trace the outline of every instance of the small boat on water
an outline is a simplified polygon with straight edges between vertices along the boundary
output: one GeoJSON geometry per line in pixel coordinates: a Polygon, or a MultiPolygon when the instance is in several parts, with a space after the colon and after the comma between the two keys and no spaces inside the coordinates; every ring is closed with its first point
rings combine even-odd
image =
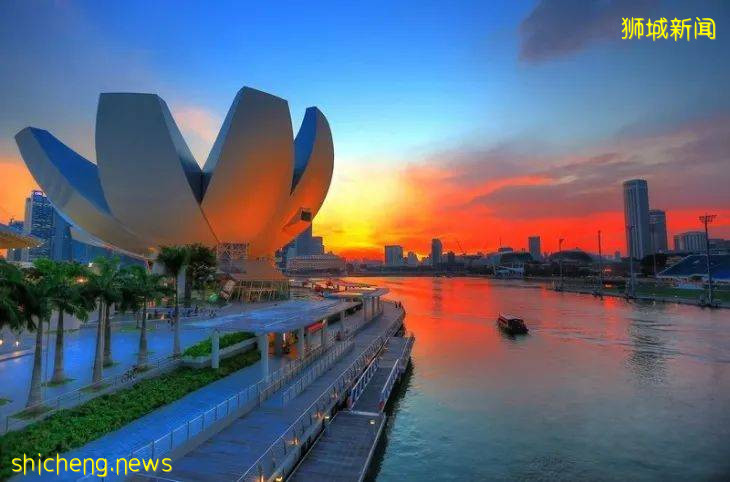
{"type": "Polygon", "coordinates": [[[504,314],[499,314],[497,321],[498,327],[507,333],[512,335],[519,334],[524,334],[528,333],[528,329],[522,319],[518,317],[512,315],[504,314]]]}

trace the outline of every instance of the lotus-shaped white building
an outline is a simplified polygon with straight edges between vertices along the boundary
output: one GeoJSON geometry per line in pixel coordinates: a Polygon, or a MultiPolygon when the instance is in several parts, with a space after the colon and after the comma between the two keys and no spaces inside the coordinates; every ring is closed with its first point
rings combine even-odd
{"type": "Polygon", "coordinates": [[[162,245],[200,243],[213,247],[230,259],[266,259],[307,227],[325,199],[332,177],[334,154],[331,133],[326,117],[315,107],[308,108],[295,140],[288,105],[284,99],[245,86],[236,96],[203,168],[194,159],[165,102],[156,94],[104,93],[100,96],[96,121],[96,164],[82,157],[45,130],[29,127],[19,132],[16,138],[22,157],[36,180],[58,210],[79,228],[110,245],[148,258],[162,245]]]}

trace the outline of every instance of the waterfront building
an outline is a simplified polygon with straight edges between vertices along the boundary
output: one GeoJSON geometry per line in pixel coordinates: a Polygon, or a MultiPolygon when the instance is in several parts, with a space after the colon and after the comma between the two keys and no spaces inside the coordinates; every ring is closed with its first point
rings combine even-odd
{"type": "MultiPolygon", "coordinates": [[[[95,143],[97,162],[93,163],[79,155],[47,131],[31,127],[21,130],[15,137],[22,156],[32,175],[66,218],[83,231],[107,244],[149,259],[160,245],[200,243],[216,249],[220,266],[229,273],[259,272],[266,278],[289,283],[274,266],[274,252],[308,228],[326,197],[333,172],[334,150],[330,128],[326,118],[316,107],[307,108],[298,136],[292,137],[291,118],[287,100],[245,86],[237,94],[204,166],[200,167],[189,150],[165,102],[158,95],[131,93],[101,93],[97,110],[95,143]]],[[[26,231],[32,232],[33,218],[26,216],[26,231]]],[[[51,246],[40,247],[49,256],[51,246]]],[[[48,237],[53,228],[47,225],[48,237]]]]}
{"type": "Polygon", "coordinates": [[[665,253],[668,251],[667,232],[666,215],[665,211],[656,209],[649,210],[649,221],[652,249],[652,253],[665,253]]]}
{"type": "Polygon", "coordinates": [[[434,238],[431,243],[431,257],[430,255],[431,264],[434,268],[438,268],[442,261],[442,257],[443,247],[442,243],[440,239],[434,238]]]}
{"type": "Polygon", "coordinates": [[[294,274],[314,274],[318,273],[339,274],[343,273],[346,267],[344,258],[338,256],[331,253],[313,255],[297,256],[288,260],[287,271],[294,274]]]}
{"type": "Polygon", "coordinates": [[[419,261],[417,256],[414,252],[410,251],[409,251],[407,255],[406,264],[409,267],[414,268],[419,266],[419,261]]]}
{"type": "Polygon", "coordinates": [[[679,233],[674,236],[674,250],[680,252],[698,253],[705,252],[706,248],[707,238],[704,231],[688,231],[690,232],[679,233]]]}
{"type": "Polygon", "coordinates": [[[647,181],[642,179],[635,179],[623,182],[624,213],[625,217],[625,225],[627,245],[627,253],[632,257],[636,259],[641,259],[645,256],[651,253],[651,238],[649,224],[649,210],[648,187],[647,181]]]}
{"type": "Polygon", "coordinates": [[[386,267],[396,267],[403,266],[403,250],[402,246],[398,245],[386,245],[384,249],[385,253],[384,259],[386,267]]]}
{"type": "Polygon", "coordinates": [[[541,240],[540,236],[529,236],[528,239],[528,250],[530,254],[534,260],[539,261],[542,259],[541,252],[541,240]]]}
{"type": "Polygon", "coordinates": [[[41,191],[37,190],[33,190],[25,202],[25,218],[23,226],[23,234],[32,236],[42,241],[40,246],[23,249],[21,253],[21,261],[32,262],[36,259],[41,258],[51,258],[52,252],[52,240],[54,233],[54,208],[47,196],[41,191]]]}

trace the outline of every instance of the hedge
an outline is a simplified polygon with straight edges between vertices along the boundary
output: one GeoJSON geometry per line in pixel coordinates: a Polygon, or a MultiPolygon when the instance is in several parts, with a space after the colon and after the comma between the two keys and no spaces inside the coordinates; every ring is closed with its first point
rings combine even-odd
{"type": "MultiPolygon", "coordinates": [[[[197,357],[210,355],[212,352],[212,341],[210,337],[189,347],[183,352],[183,356],[197,357]]],[[[222,349],[241,342],[248,339],[255,337],[253,333],[243,331],[239,332],[228,333],[220,337],[219,342],[219,348],[222,349]]]]}
{"type": "Polygon", "coordinates": [[[13,476],[11,460],[24,454],[31,454],[36,458],[38,453],[45,459],[84,445],[124,426],[156,409],[176,401],[187,394],[237,371],[258,361],[260,357],[259,350],[251,350],[220,361],[220,369],[204,368],[197,369],[182,367],[160,376],[140,381],[130,388],[96,398],[70,409],[62,410],[21,430],[7,433],[0,438],[0,481],[13,476]]]}

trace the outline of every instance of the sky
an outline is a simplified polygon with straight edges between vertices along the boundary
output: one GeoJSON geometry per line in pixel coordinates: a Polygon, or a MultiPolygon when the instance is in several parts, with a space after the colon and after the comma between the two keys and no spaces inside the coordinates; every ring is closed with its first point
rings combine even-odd
{"type": "Polygon", "coordinates": [[[405,250],[427,255],[432,237],[442,239],[446,251],[489,252],[502,245],[525,249],[528,235],[541,235],[544,251],[556,251],[558,238],[565,238],[565,246],[597,251],[597,231],[602,230],[604,251],[625,250],[621,182],[639,177],[649,180],[650,207],[666,210],[670,235],[699,228],[698,214],[717,213],[711,237],[730,237],[730,50],[730,3],[719,1],[581,0],[499,1],[240,2],[164,1],[95,2],[3,0],[0,11],[0,221],[23,217],[23,199],[35,185],[21,158],[12,136],[27,125],[45,128],[86,157],[94,161],[94,123],[99,92],[153,92],[165,99],[199,163],[203,163],[236,92],[245,85],[288,99],[295,132],[307,107],[316,104],[328,118],[335,143],[335,171],[328,196],[314,223],[314,234],[323,235],[327,249],[350,258],[382,258],[385,244],[402,244],[405,250]],[[623,17],[713,18],[717,37],[682,40],[621,39],[623,17]]]}

